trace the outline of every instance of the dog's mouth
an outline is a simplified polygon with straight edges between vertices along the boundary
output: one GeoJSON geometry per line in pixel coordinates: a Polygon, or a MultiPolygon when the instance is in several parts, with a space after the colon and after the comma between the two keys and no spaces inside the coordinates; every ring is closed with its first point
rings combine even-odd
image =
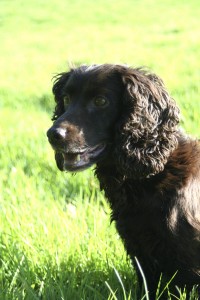
{"type": "Polygon", "coordinates": [[[86,169],[100,160],[100,159],[103,155],[104,151],[106,147],[106,144],[99,144],[93,147],[88,147],[78,152],[73,152],[61,151],[61,152],[63,159],[63,170],[66,171],[80,171],[86,169]]]}

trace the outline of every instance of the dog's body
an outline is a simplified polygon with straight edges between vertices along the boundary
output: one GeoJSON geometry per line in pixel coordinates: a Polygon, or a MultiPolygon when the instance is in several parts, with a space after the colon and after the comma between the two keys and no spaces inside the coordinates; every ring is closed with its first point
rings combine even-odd
{"type": "Polygon", "coordinates": [[[140,69],[133,69],[118,65],[96,65],[88,67],[83,66],[66,73],[59,74],[54,84],[53,91],[57,104],[53,119],[54,124],[47,133],[49,140],[55,151],[56,161],[59,169],[73,171],[82,170],[96,163],[96,174],[110,204],[112,211],[112,219],[115,220],[117,229],[132,260],[136,256],[146,277],[151,299],[154,299],[157,286],[162,273],[168,281],[174,275],[173,285],[190,290],[194,284],[200,284],[200,145],[198,141],[193,140],[177,129],[179,121],[179,111],[174,101],[167,92],[161,80],[156,75],[148,73],[140,69]]]}
{"type": "MultiPolygon", "coordinates": [[[[199,166],[200,148],[198,143],[190,140],[185,141],[180,137],[178,147],[168,161],[163,172],[144,180],[134,180],[130,178],[125,179],[114,169],[108,167],[105,175],[105,169],[97,165],[96,173],[102,188],[104,190],[112,209],[112,219],[116,221],[116,226],[119,233],[124,242],[125,247],[133,262],[135,261],[134,256],[138,258],[140,264],[146,277],[149,290],[152,291],[152,299],[154,299],[156,289],[162,273],[165,277],[165,282],[170,281],[173,276],[172,285],[176,285],[181,288],[187,287],[187,290],[191,290],[194,284],[200,284],[200,273],[200,227],[199,223],[200,201],[200,184],[197,180],[200,175],[199,166]],[[130,199],[133,201],[126,201],[130,199]]],[[[174,289],[171,289],[172,293],[176,293],[174,289]]],[[[138,274],[141,281],[141,274],[138,274]]]]}

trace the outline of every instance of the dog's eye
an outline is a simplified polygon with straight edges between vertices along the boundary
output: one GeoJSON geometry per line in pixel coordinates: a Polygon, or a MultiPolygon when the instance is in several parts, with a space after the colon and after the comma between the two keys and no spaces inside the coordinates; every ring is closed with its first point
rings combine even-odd
{"type": "Polygon", "coordinates": [[[108,101],[105,97],[99,96],[95,98],[94,99],[94,105],[98,107],[103,107],[107,105],[108,103],[108,101]]]}
{"type": "Polygon", "coordinates": [[[66,97],[65,95],[63,99],[64,103],[64,107],[67,108],[70,102],[70,98],[67,94],[66,97]]]}

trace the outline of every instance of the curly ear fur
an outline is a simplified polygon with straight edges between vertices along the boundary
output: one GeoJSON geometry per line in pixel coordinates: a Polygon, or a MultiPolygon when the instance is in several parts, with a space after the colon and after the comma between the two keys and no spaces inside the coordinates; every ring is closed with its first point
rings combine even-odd
{"type": "Polygon", "coordinates": [[[64,109],[63,94],[62,95],[63,88],[73,71],[73,70],[68,71],[70,72],[65,72],[57,74],[54,78],[55,78],[54,83],[52,90],[53,93],[55,97],[56,106],[55,109],[52,119],[52,121],[54,121],[60,116],[64,113],[64,109]]]}
{"type": "Polygon", "coordinates": [[[161,79],[153,74],[149,74],[141,69],[127,69],[121,76],[126,89],[123,100],[123,106],[124,112],[117,127],[115,156],[118,162],[119,167],[123,173],[132,178],[142,178],[151,176],[162,171],[170,154],[177,146],[177,129],[176,127],[179,122],[179,110],[174,101],[167,92],[161,79]]]}

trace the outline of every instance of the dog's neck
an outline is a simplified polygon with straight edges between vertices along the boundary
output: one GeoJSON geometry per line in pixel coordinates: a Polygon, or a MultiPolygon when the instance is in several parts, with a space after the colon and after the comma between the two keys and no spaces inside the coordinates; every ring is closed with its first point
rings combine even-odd
{"type": "Polygon", "coordinates": [[[120,173],[112,158],[108,158],[105,160],[97,164],[95,172],[100,183],[100,188],[105,191],[106,196],[109,200],[119,198],[115,195],[122,191],[124,186],[124,190],[127,190],[127,186],[130,186],[129,190],[141,197],[142,193],[157,194],[161,195],[159,197],[164,193],[168,193],[173,190],[185,185],[190,178],[191,174],[191,167],[194,173],[197,172],[198,166],[195,165],[195,158],[192,153],[196,152],[197,158],[200,154],[200,146],[197,140],[192,141],[181,131],[177,133],[178,147],[171,153],[163,171],[153,176],[139,179],[127,177],[126,174],[120,173]],[[190,166],[190,170],[188,171],[188,166],[190,166]]]}

